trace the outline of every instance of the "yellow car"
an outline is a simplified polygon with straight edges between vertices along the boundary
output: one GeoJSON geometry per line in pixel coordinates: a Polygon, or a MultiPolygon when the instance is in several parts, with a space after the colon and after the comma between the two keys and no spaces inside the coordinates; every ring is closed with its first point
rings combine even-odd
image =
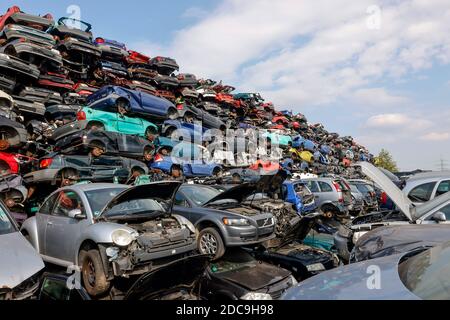
{"type": "Polygon", "coordinates": [[[311,163],[314,161],[314,155],[309,151],[300,151],[295,148],[291,148],[289,151],[291,155],[291,158],[295,161],[299,161],[301,160],[306,162],[311,163]]]}

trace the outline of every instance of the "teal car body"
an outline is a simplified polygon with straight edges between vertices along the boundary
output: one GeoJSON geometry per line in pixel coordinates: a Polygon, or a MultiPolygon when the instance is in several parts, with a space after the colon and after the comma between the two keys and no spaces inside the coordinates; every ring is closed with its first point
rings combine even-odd
{"type": "Polygon", "coordinates": [[[291,142],[292,144],[292,137],[288,135],[284,135],[273,132],[268,131],[263,134],[264,139],[265,138],[270,138],[273,144],[279,145],[281,147],[288,147],[291,142]]]}
{"type": "Polygon", "coordinates": [[[153,132],[158,132],[158,127],[153,123],[144,119],[137,117],[123,116],[118,113],[102,111],[93,109],[88,107],[85,107],[81,110],[83,119],[78,119],[87,121],[88,125],[97,124],[102,124],[106,131],[115,132],[124,134],[137,135],[144,137],[146,136],[146,132],[150,127],[153,132]]]}

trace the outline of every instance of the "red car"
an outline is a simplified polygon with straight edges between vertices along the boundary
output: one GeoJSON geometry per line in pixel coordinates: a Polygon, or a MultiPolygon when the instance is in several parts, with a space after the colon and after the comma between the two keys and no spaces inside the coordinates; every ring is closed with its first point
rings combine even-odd
{"type": "Polygon", "coordinates": [[[20,172],[20,163],[25,161],[29,161],[31,158],[21,155],[17,154],[13,154],[2,152],[0,152],[0,175],[5,173],[5,171],[9,171],[6,173],[13,174],[19,174],[20,172]]]}
{"type": "Polygon", "coordinates": [[[73,90],[76,94],[77,93],[82,96],[88,96],[96,92],[99,88],[94,86],[91,86],[87,84],[83,83],[78,83],[73,86],[73,90]]]}
{"type": "Polygon", "coordinates": [[[52,72],[48,72],[45,74],[41,74],[38,81],[39,85],[43,86],[50,89],[55,89],[66,90],[70,91],[73,89],[74,83],[72,80],[68,79],[66,75],[52,72]]]}
{"type": "Polygon", "coordinates": [[[38,16],[26,14],[22,12],[18,6],[14,6],[9,8],[5,14],[0,17],[0,31],[8,24],[17,24],[24,25],[40,30],[44,31],[54,24],[53,18],[51,14],[47,14],[44,16],[38,16]]]}
{"type": "Polygon", "coordinates": [[[128,52],[129,54],[126,58],[125,56],[125,60],[129,65],[133,64],[137,64],[141,63],[144,64],[148,64],[150,61],[150,57],[147,56],[135,51],[129,50],[128,52]]]}

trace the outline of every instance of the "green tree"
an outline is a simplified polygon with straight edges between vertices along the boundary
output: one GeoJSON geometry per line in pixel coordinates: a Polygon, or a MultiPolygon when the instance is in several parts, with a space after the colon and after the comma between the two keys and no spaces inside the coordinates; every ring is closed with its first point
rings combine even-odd
{"type": "Polygon", "coordinates": [[[392,172],[398,172],[398,169],[397,164],[394,160],[391,154],[387,150],[383,149],[382,149],[377,157],[375,157],[375,164],[379,167],[386,169],[392,172]]]}

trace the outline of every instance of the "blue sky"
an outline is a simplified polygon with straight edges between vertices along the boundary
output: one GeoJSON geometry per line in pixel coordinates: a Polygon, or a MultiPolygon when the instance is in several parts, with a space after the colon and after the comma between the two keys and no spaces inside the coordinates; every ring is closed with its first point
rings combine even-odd
{"type": "Polygon", "coordinates": [[[450,162],[450,23],[450,2],[446,0],[406,0],[402,1],[378,0],[314,0],[239,0],[147,1],[84,1],[14,1],[26,12],[43,14],[49,12],[56,17],[64,16],[68,7],[74,4],[80,7],[82,19],[92,24],[94,34],[124,42],[132,49],[142,51],[149,55],[170,55],[177,59],[183,71],[196,73],[200,77],[209,77],[229,83],[244,91],[257,91],[280,108],[304,113],[311,122],[321,122],[331,131],[353,136],[376,154],[383,146],[391,152],[402,170],[421,168],[435,169],[441,157],[450,162]]]}

